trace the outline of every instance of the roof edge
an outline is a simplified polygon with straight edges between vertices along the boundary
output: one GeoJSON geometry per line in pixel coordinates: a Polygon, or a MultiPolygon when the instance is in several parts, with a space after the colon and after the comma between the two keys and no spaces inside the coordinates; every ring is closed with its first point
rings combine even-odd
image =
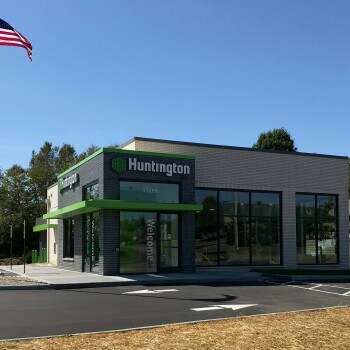
{"type": "Polygon", "coordinates": [[[232,146],[211,144],[191,142],[185,141],[179,141],[159,139],[140,137],[135,137],[124,144],[126,145],[134,141],[156,142],[161,143],[175,144],[192,146],[214,148],[227,149],[248,151],[255,152],[270,153],[274,153],[288,155],[292,155],[320,157],[325,158],[345,159],[349,159],[350,157],[348,156],[329,155],[325,154],[312,153],[293,151],[294,152],[289,151],[273,150],[259,149],[247,147],[232,146]]]}

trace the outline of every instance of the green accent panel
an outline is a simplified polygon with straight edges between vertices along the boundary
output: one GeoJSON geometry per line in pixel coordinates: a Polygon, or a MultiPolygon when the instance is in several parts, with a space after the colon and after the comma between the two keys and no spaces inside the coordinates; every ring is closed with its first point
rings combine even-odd
{"type": "Polygon", "coordinates": [[[38,232],[47,230],[49,228],[55,228],[59,226],[56,224],[41,224],[43,225],[34,226],[33,228],[33,232],[38,232]]]}
{"type": "Polygon", "coordinates": [[[91,202],[91,200],[89,201],[82,201],[65,207],[54,212],[48,213],[42,216],[45,219],[66,218],[88,213],[98,210],[98,208],[92,208],[87,206],[87,203],[91,202]]]}
{"type": "Polygon", "coordinates": [[[195,159],[195,156],[189,155],[170,154],[166,153],[150,152],[141,151],[127,150],[111,148],[101,148],[94,153],[75,165],[58,175],[58,179],[72,171],[78,167],[92,159],[102,153],[114,153],[125,154],[136,155],[153,156],[157,156],[167,158],[193,159],[195,159]]]}
{"type": "Polygon", "coordinates": [[[175,212],[184,211],[182,212],[191,211],[203,211],[203,205],[193,204],[173,204],[161,203],[145,202],[141,202],[118,200],[103,200],[93,199],[91,200],[79,202],[69,206],[63,208],[51,213],[46,214],[42,217],[45,219],[55,219],[66,218],[93,212],[102,209],[110,209],[133,210],[156,211],[168,211],[175,212]]]}

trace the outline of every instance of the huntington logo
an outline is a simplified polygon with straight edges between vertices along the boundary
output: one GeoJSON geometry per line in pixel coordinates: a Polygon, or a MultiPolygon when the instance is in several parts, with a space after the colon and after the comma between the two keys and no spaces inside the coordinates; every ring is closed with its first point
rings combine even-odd
{"type": "Polygon", "coordinates": [[[120,173],[127,169],[126,162],[126,161],[120,157],[119,157],[112,159],[112,169],[119,174],[120,173]]]}

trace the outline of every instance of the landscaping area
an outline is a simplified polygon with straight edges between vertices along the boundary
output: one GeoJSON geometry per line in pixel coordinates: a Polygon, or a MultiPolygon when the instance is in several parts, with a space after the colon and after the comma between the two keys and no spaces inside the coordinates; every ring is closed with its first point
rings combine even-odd
{"type": "Polygon", "coordinates": [[[293,312],[271,315],[251,317],[246,317],[217,321],[178,325],[172,325],[159,328],[111,333],[59,337],[29,340],[0,342],[0,349],[12,350],[23,349],[50,350],[59,349],[82,349],[86,350],[107,349],[177,350],[182,349],[237,349],[241,350],[300,349],[316,350],[323,349],[349,349],[350,339],[350,307],[341,307],[305,312],[293,312]]]}

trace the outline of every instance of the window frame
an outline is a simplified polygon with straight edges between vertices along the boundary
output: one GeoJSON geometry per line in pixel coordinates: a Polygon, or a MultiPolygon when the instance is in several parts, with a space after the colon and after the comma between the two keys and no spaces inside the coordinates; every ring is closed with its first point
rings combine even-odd
{"type": "MultiPolygon", "coordinates": [[[[296,244],[296,262],[297,266],[310,266],[315,265],[320,266],[326,266],[339,265],[339,204],[339,195],[332,193],[327,193],[299,192],[295,192],[295,208],[297,208],[297,199],[296,201],[298,195],[308,195],[314,197],[314,203],[315,207],[314,212],[314,216],[307,219],[313,219],[313,223],[315,228],[315,240],[316,262],[308,264],[306,263],[298,263],[298,256],[297,251],[298,247],[296,244]],[[319,262],[319,225],[322,221],[323,218],[319,216],[319,212],[318,208],[319,204],[318,199],[319,196],[331,196],[335,197],[335,206],[336,204],[335,213],[335,217],[331,219],[334,220],[336,225],[336,253],[337,257],[336,262],[332,263],[325,263],[319,262]]],[[[298,218],[296,214],[295,221],[297,230],[297,226],[298,218]]],[[[296,230],[296,239],[298,233],[296,230]]]]}
{"type": "MultiPolygon", "coordinates": [[[[182,192],[181,183],[174,181],[176,182],[173,182],[169,181],[165,182],[154,180],[146,181],[142,180],[124,179],[120,179],[119,182],[119,200],[123,200],[121,198],[121,184],[122,182],[139,183],[151,184],[170,185],[177,185],[178,191],[178,203],[174,203],[177,204],[181,204],[182,202],[182,192]]],[[[154,203],[167,204],[167,202],[148,202],[150,203],[154,203]]]]}
{"type": "MultiPolygon", "coordinates": [[[[217,264],[212,266],[283,266],[283,227],[282,223],[283,213],[283,191],[253,190],[230,188],[201,187],[195,187],[195,192],[199,190],[214,191],[216,192],[216,225],[217,264]],[[245,192],[249,194],[249,215],[236,216],[241,217],[248,218],[249,232],[249,265],[236,265],[220,264],[220,256],[221,252],[220,247],[220,239],[219,234],[222,229],[221,215],[220,208],[220,192],[245,192]],[[272,216],[278,218],[279,226],[279,264],[265,264],[253,265],[252,227],[252,218],[257,216],[252,216],[252,193],[261,193],[278,194],[279,198],[279,216],[272,216]]],[[[207,267],[211,265],[195,265],[198,267],[207,267]]]]}
{"type": "Polygon", "coordinates": [[[70,218],[68,219],[64,219],[63,222],[63,259],[73,259],[74,257],[74,226],[75,224],[74,219],[70,218]]]}

